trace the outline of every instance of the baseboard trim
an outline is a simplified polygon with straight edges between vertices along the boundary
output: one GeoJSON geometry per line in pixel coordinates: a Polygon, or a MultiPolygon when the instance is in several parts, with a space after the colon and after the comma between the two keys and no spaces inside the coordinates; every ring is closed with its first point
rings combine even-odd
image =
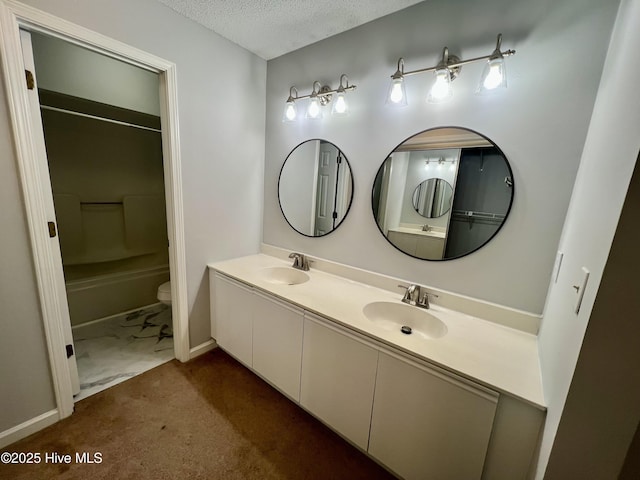
{"type": "Polygon", "coordinates": [[[59,420],[59,414],[57,409],[53,409],[7,430],[0,432],[0,448],[3,448],[53,424],[59,420]]]}
{"type": "Polygon", "coordinates": [[[190,359],[193,359],[213,349],[217,348],[217,344],[213,338],[197,346],[190,349],[190,359]]]}

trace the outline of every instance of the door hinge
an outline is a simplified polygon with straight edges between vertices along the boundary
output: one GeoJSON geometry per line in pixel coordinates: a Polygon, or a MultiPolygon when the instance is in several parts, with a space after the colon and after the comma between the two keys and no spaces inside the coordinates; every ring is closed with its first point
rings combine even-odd
{"type": "Polygon", "coordinates": [[[35,81],[34,76],[32,72],[28,70],[25,70],[27,88],[30,90],[33,90],[35,86],[35,81]]]}
{"type": "Polygon", "coordinates": [[[69,358],[74,355],[74,351],[73,346],[72,344],[68,344],[64,347],[66,347],[66,352],[67,358],[69,358]]]}
{"type": "Polygon", "coordinates": [[[50,238],[54,238],[56,235],[56,227],[54,222],[48,222],[48,226],[49,234],[50,238]]]}
{"type": "Polygon", "coordinates": [[[332,211],[332,217],[333,219],[337,219],[338,218],[338,214],[335,210],[333,213],[332,211]]]}
{"type": "Polygon", "coordinates": [[[342,163],[342,159],[341,155],[338,155],[337,160],[337,164],[341,164],[342,163]]]}

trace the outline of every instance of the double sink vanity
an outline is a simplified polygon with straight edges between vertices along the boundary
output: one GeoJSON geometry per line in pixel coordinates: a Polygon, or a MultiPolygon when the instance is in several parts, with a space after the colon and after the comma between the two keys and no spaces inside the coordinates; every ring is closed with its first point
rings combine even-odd
{"type": "MultiPolygon", "coordinates": [[[[397,476],[406,479],[515,480],[532,478],[545,414],[536,335],[539,320],[537,316],[457,294],[409,284],[398,279],[263,244],[261,254],[210,264],[212,335],[220,347],[319,420],[397,476]]],[[[505,155],[493,142],[476,132],[455,126],[422,131],[401,143],[383,160],[372,185],[371,210],[379,231],[394,248],[416,259],[442,262],[467,256],[490,242],[503,227],[514,199],[514,177],[505,155]]],[[[314,238],[329,235],[343,224],[352,205],[354,184],[351,167],[344,153],[334,143],[314,138],[297,145],[284,161],[278,181],[278,199],[284,219],[298,234],[314,238]]],[[[426,264],[422,276],[429,278],[430,270],[426,264]]]]}
{"type": "MultiPolygon", "coordinates": [[[[285,252],[271,246],[267,253],[210,264],[212,334],[219,346],[270,384],[399,477],[409,479],[529,479],[545,413],[535,335],[441,306],[457,302],[454,293],[437,292],[440,298],[417,294],[413,303],[432,303],[427,309],[401,302],[413,294],[397,287],[400,280],[315,258],[308,271],[293,267],[285,252]]],[[[503,308],[478,302],[477,312],[503,308]]],[[[463,310],[474,311],[467,303],[463,310]]]]}

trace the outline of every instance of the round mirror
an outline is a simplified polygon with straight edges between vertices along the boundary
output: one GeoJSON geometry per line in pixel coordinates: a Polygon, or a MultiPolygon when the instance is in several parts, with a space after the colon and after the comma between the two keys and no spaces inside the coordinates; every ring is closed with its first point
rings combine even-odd
{"type": "Polygon", "coordinates": [[[413,207],[417,213],[426,218],[436,218],[445,214],[450,210],[453,191],[452,186],[445,180],[441,178],[430,178],[421,182],[415,189],[413,193],[412,200],[413,207]]]}
{"type": "Polygon", "coordinates": [[[427,130],[409,138],[390,153],[379,169],[374,182],[372,194],[372,209],[378,227],[387,240],[399,250],[414,257],[426,260],[447,260],[462,257],[480,248],[491,240],[502,227],[510,210],[514,194],[513,175],[507,159],[499,148],[487,138],[468,129],[449,127],[427,130]]]}
{"type": "Polygon", "coordinates": [[[325,140],[315,139],[303,142],[293,149],[287,157],[281,169],[278,185],[278,196],[281,210],[286,220],[293,229],[306,236],[317,237],[326,235],[337,229],[348,213],[353,195],[353,182],[350,166],[346,158],[337,146],[325,140]]]}

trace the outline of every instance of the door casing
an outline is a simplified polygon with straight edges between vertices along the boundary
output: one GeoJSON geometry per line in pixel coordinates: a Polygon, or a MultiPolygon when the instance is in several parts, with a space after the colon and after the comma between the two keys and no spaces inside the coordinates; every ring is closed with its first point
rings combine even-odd
{"type": "Polygon", "coordinates": [[[39,154],[33,138],[43,137],[43,132],[35,127],[29,106],[19,32],[19,28],[51,35],[159,74],[163,154],[172,292],[172,313],[174,325],[174,347],[176,358],[184,362],[190,359],[188,320],[186,258],[177,97],[176,68],[175,64],[90,30],[13,0],[0,0],[0,54],[21,186],[23,194],[38,290],[55,396],[59,418],[65,418],[73,413],[73,396],[63,332],[64,311],[67,307],[66,295],[62,295],[56,271],[54,248],[58,248],[57,243],[50,241],[47,223],[56,220],[47,215],[40,171],[41,163],[48,161],[39,154]]]}

